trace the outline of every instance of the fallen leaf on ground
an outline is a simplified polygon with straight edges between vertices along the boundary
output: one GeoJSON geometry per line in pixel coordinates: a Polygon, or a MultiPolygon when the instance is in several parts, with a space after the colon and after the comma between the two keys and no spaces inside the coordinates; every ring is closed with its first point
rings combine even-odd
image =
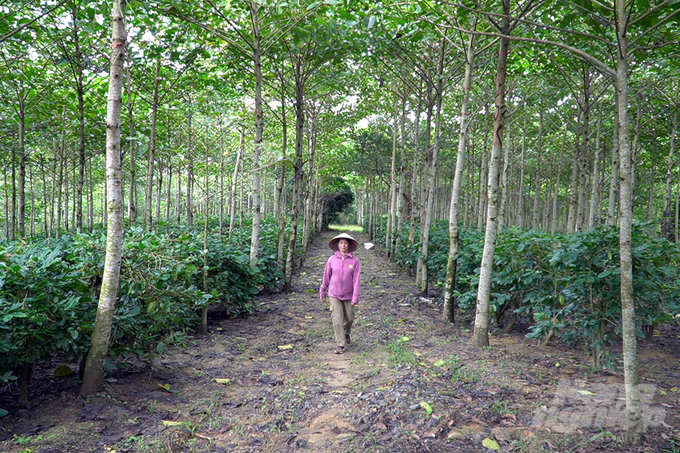
{"type": "Polygon", "coordinates": [[[165,426],[171,427],[176,426],[180,426],[184,423],[183,422],[164,420],[162,420],[161,423],[165,426]]]}
{"type": "Polygon", "coordinates": [[[423,401],[420,404],[421,407],[426,410],[426,413],[428,416],[432,414],[433,410],[433,409],[429,403],[423,401]]]}
{"type": "Polygon", "coordinates": [[[494,440],[490,438],[485,438],[482,443],[483,446],[489,449],[494,450],[500,450],[500,447],[498,443],[494,440]]]}

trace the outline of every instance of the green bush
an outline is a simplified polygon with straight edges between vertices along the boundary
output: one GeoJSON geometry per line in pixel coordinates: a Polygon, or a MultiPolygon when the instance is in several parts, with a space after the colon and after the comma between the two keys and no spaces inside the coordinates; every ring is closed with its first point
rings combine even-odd
{"type": "MultiPolygon", "coordinates": [[[[265,221],[262,225],[260,259],[256,268],[249,266],[250,230],[237,229],[228,236],[209,233],[205,247],[203,227],[165,226],[164,231],[148,232],[136,226],[127,230],[124,239],[119,290],[110,349],[113,359],[132,353],[142,356],[160,351],[195,331],[200,322],[200,310],[207,305],[218,306],[231,316],[253,313],[257,308],[253,297],[261,290],[274,291],[280,288],[282,277],[276,258],[278,232],[275,222],[265,221]]],[[[91,234],[66,235],[59,239],[40,238],[26,244],[18,242],[3,245],[0,252],[0,375],[4,384],[13,381],[13,372],[60,353],[72,358],[84,357],[88,349],[96,311],[105,255],[105,232],[98,231],[91,234]]]]}
{"type": "MultiPolygon", "coordinates": [[[[602,226],[587,232],[570,235],[508,228],[498,235],[492,279],[490,314],[499,326],[511,327],[517,320],[523,320],[530,338],[541,340],[554,336],[574,344],[581,344],[590,351],[598,365],[603,365],[607,348],[619,341],[621,318],[619,254],[619,231],[612,226],[602,226]]],[[[633,256],[636,314],[639,336],[650,336],[655,326],[669,321],[680,312],[679,267],[680,252],[677,245],[662,238],[654,238],[644,234],[649,225],[636,223],[633,230],[633,256]]],[[[466,310],[475,308],[484,237],[480,232],[461,228],[456,285],[456,297],[458,308],[466,310]]],[[[429,274],[437,287],[443,287],[449,246],[448,223],[439,220],[433,227],[430,238],[429,274]]],[[[402,246],[394,256],[395,263],[415,270],[421,243],[407,244],[408,225],[404,225],[400,241],[402,246]]],[[[386,219],[379,219],[375,227],[377,244],[384,244],[386,219]]]]}

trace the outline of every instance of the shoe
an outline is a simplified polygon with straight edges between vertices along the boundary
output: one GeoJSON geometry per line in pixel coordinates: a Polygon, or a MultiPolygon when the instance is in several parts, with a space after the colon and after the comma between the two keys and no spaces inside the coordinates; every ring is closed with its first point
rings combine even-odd
{"type": "Polygon", "coordinates": [[[351,338],[349,334],[347,334],[345,335],[346,343],[347,345],[351,344],[351,338]]]}
{"type": "Polygon", "coordinates": [[[334,350],[335,354],[342,354],[344,351],[344,347],[340,346],[339,346],[334,350]]]}

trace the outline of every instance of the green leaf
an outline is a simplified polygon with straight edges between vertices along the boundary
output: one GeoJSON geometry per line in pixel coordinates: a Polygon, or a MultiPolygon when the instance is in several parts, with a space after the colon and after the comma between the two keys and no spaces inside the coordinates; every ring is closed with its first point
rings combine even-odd
{"type": "Polygon", "coordinates": [[[444,365],[445,365],[446,362],[444,360],[440,359],[434,362],[434,366],[440,367],[444,365]]]}
{"type": "Polygon", "coordinates": [[[0,409],[0,417],[3,417],[9,414],[10,413],[6,410],[2,409],[0,409]]]}
{"type": "Polygon", "coordinates": [[[426,415],[429,416],[432,414],[433,410],[433,409],[430,404],[427,404],[429,403],[423,401],[423,402],[420,403],[420,407],[421,407],[426,410],[426,415]]]}
{"type": "Polygon", "coordinates": [[[498,451],[500,448],[499,443],[494,440],[490,438],[485,438],[482,443],[483,446],[489,449],[498,451]]]}
{"type": "Polygon", "coordinates": [[[65,365],[61,365],[55,369],[54,374],[55,377],[62,377],[67,376],[73,374],[73,372],[70,367],[69,367],[65,365]]]}

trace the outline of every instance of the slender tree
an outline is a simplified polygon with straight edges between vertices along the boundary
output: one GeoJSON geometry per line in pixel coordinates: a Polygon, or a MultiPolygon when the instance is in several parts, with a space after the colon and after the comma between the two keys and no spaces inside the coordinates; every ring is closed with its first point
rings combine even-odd
{"type": "Polygon", "coordinates": [[[121,121],[123,76],[123,67],[127,45],[127,38],[124,3],[120,0],[113,0],[112,17],[112,43],[106,125],[106,160],[107,164],[106,177],[108,220],[106,254],[100,296],[91,344],[86,363],[82,386],[80,392],[81,396],[93,395],[103,383],[104,365],[107,354],[119,284],[123,237],[123,206],[121,160],[121,121]]]}
{"type": "Polygon", "coordinates": [[[478,286],[474,328],[472,342],[475,347],[489,346],[489,310],[492,272],[496,242],[498,215],[498,200],[499,180],[503,141],[503,130],[505,125],[506,107],[505,101],[508,54],[509,50],[509,41],[508,36],[511,30],[510,0],[502,0],[502,15],[500,21],[499,31],[502,36],[500,40],[496,73],[495,116],[493,128],[493,142],[489,167],[487,213],[484,245],[478,286]]]}
{"type": "MultiPolygon", "coordinates": [[[[449,210],[449,247],[445,285],[443,319],[449,322],[454,322],[454,295],[456,280],[457,261],[459,250],[459,237],[460,233],[459,222],[459,207],[463,175],[465,166],[466,152],[470,119],[470,94],[472,87],[472,76],[474,63],[476,35],[470,33],[466,53],[465,74],[462,86],[461,116],[460,121],[460,130],[454,177],[449,210]]],[[[476,29],[476,17],[473,15],[470,26],[471,31],[476,29]]]]}

